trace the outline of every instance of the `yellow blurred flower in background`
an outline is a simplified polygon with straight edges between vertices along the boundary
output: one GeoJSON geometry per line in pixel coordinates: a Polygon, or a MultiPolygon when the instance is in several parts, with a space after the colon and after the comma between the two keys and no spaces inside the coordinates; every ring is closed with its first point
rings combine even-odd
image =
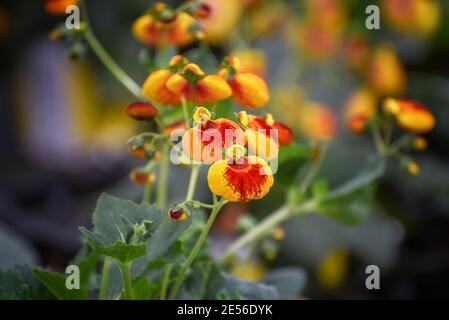
{"type": "Polygon", "coordinates": [[[335,289],[341,286],[344,281],[349,270],[349,255],[347,250],[343,249],[333,249],[326,253],[319,263],[316,270],[316,275],[319,282],[322,286],[328,289],[335,289]]]}
{"type": "Polygon", "coordinates": [[[257,75],[265,79],[266,73],[266,68],[267,66],[266,57],[263,51],[255,49],[246,49],[242,50],[234,51],[231,55],[235,57],[240,61],[239,72],[244,73],[252,73],[257,75]]]}
{"type": "Polygon", "coordinates": [[[231,270],[231,274],[235,276],[244,280],[251,281],[257,281],[263,278],[267,271],[267,269],[263,263],[256,261],[250,261],[236,266],[231,270]]]}

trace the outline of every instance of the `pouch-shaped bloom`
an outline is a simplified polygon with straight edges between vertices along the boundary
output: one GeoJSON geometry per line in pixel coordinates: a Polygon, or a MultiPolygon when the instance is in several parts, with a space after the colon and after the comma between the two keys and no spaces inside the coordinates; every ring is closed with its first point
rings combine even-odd
{"type": "Polygon", "coordinates": [[[349,130],[353,132],[358,133],[364,130],[369,120],[373,117],[376,112],[376,98],[374,94],[368,89],[364,88],[360,88],[353,93],[349,98],[346,103],[345,110],[345,118],[346,124],[349,130]]]}
{"type": "Polygon", "coordinates": [[[155,118],[158,114],[158,110],[152,105],[148,103],[140,102],[135,102],[128,105],[125,110],[126,114],[130,117],[136,120],[141,121],[147,121],[155,118]]]}
{"type": "Polygon", "coordinates": [[[234,100],[242,106],[250,108],[260,108],[264,106],[268,103],[270,97],[268,87],[264,79],[258,75],[250,72],[241,72],[240,69],[241,66],[240,61],[236,56],[230,56],[224,60],[223,67],[220,73],[227,81],[232,89],[232,95],[234,100]]]}
{"type": "Polygon", "coordinates": [[[292,131],[288,126],[281,122],[277,121],[273,118],[272,114],[268,113],[264,115],[263,119],[268,125],[274,129],[277,133],[278,144],[281,145],[290,145],[293,139],[293,135],[292,131]]]}
{"type": "Polygon", "coordinates": [[[277,132],[261,118],[255,115],[247,114],[244,110],[237,113],[240,122],[245,129],[245,136],[249,151],[252,154],[267,160],[278,158],[279,149],[277,132]]]}
{"type": "Polygon", "coordinates": [[[240,50],[232,52],[232,56],[236,57],[240,61],[239,72],[242,73],[250,73],[255,74],[264,79],[266,75],[266,69],[267,65],[266,61],[266,57],[263,51],[255,49],[246,49],[244,50],[240,50]]]}
{"type": "Polygon", "coordinates": [[[235,143],[240,144],[244,144],[244,133],[238,124],[228,119],[222,118],[212,120],[210,112],[205,107],[198,107],[193,115],[193,119],[198,125],[192,128],[191,128],[184,133],[182,140],[183,151],[192,159],[198,161],[209,164],[219,160],[224,159],[224,151],[229,147],[235,143]]]}
{"type": "Polygon", "coordinates": [[[75,5],[77,4],[77,0],[45,0],[45,10],[49,13],[53,15],[65,15],[66,13],[66,9],[68,6],[75,5]]]}
{"type": "Polygon", "coordinates": [[[206,75],[197,64],[190,63],[184,66],[182,71],[171,76],[166,83],[166,88],[171,92],[179,97],[183,97],[188,100],[198,103],[213,103],[230,97],[232,93],[231,89],[224,79],[217,75],[206,75]]]}
{"type": "Polygon", "coordinates": [[[156,3],[150,12],[136,19],[132,26],[132,32],[136,39],[142,43],[156,47],[170,45],[181,47],[188,45],[195,39],[195,37],[191,30],[192,27],[195,23],[195,19],[187,13],[183,12],[176,13],[173,9],[162,3],[156,3]]]}
{"type": "Polygon", "coordinates": [[[335,114],[326,106],[319,103],[309,102],[311,103],[306,104],[301,112],[302,117],[300,118],[301,123],[300,123],[302,131],[309,139],[316,140],[328,140],[334,137],[336,133],[337,123],[335,114]]]}
{"type": "Polygon", "coordinates": [[[400,94],[405,90],[406,84],[406,77],[404,69],[395,52],[392,48],[383,45],[377,48],[374,52],[369,62],[366,77],[372,89],[379,95],[384,97],[387,96],[395,96],[400,94]]]}
{"type": "Polygon", "coordinates": [[[397,99],[387,98],[384,103],[384,110],[386,113],[394,116],[398,125],[403,129],[410,132],[417,133],[426,133],[430,131],[434,128],[436,120],[434,116],[430,110],[421,104],[417,102],[412,101],[403,99],[397,99]]]}
{"type": "Polygon", "coordinates": [[[246,202],[252,200],[263,198],[268,193],[274,182],[272,172],[270,167],[263,159],[256,156],[245,156],[245,150],[243,146],[235,145],[226,150],[230,159],[220,160],[212,164],[209,169],[207,178],[210,189],[215,194],[222,197],[227,200],[233,202],[246,202]]]}
{"type": "Polygon", "coordinates": [[[176,55],[171,59],[169,68],[157,70],[153,72],[147,77],[142,86],[142,94],[149,99],[164,105],[178,105],[181,103],[181,99],[180,95],[174,93],[167,88],[166,83],[178,70],[183,68],[187,64],[188,60],[182,56],[176,55]]]}

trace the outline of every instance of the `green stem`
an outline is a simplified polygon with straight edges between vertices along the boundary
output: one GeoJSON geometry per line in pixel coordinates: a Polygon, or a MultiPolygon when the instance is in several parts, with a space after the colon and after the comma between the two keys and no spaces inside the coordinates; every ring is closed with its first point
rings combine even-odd
{"type": "Polygon", "coordinates": [[[87,25],[84,35],[85,39],[92,49],[97,56],[111,73],[115,76],[117,80],[135,96],[142,100],[147,101],[146,97],[141,94],[141,89],[139,85],[121,69],[115,61],[111,57],[97,39],[89,27],[87,25]]]}
{"type": "Polygon", "coordinates": [[[383,155],[385,151],[385,147],[380,130],[377,124],[371,124],[370,126],[377,152],[381,155],[383,155]]]}
{"type": "Polygon", "coordinates": [[[158,186],[157,195],[157,203],[159,208],[161,209],[165,208],[166,204],[167,192],[167,188],[169,164],[169,147],[167,143],[164,143],[162,149],[162,157],[160,161],[159,174],[158,186]]]}
{"type": "Polygon", "coordinates": [[[186,201],[191,201],[193,198],[197,182],[200,170],[200,165],[192,165],[188,188],[186,196],[186,201]]]}
{"type": "Polygon", "coordinates": [[[184,118],[186,129],[189,129],[190,127],[189,116],[188,103],[185,97],[183,97],[181,98],[182,106],[183,116],[184,118]]]}
{"type": "Polygon", "coordinates": [[[307,212],[313,209],[314,204],[312,201],[308,201],[298,208],[293,207],[285,205],[279,208],[250,230],[235,241],[226,249],[218,261],[223,264],[227,259],[239,251],[243,247],[249,244],[254,241],[259,239],[269,233],[277,226],[291,217],[298,214],[307,212]]]}
{"type": "Polygon", "coordinates": [[[119,264],[122,274],[123,278],[124,292],[124,298],[127,300],[132,300],[133,298],[133,292],[131,280],[130,271],[131,264],[129,263],[125,263],[127,264],[119,264]]]}
{"type": "Polygon", "coordinates": [[[206,224],[201,233],[190,254],[182,268],[176,279],[169,298],[171,300],[175,299],[181,284],[188,270],[196,257],[204,242],[216,218],[218,213],[222,207],[227,201],[221,199],[214,208],[211,213],[206,224]]]}
{"type": "Polygon", "coordinates": [[[168,284],[171,272],[173,266],[172,264],[168,264],[164,272],[162,283],[161,293],[160,300],[164,300],[166,299],[167,291],[168,284]]]}
{"type": "Polygon", "coordinates": [[[110,267],[112,263],[112,258],[107,256],[105,256],[102,271],[102,275],[100,289],[99,296],[99,300],[105,300],[107,296],[108,287],[109,281],[110,267]]]}
{"type": "Polygon", "coordinates": [[[324,144],[320,151],[321,154],[320,154],[317,160],[315,160],[311,163],[309,168],[307,172],[303,178],[299,186],[298,190],[302,193],[306,192],[312,182],[319,171],[327,149],[327,144],[324,144]]]}

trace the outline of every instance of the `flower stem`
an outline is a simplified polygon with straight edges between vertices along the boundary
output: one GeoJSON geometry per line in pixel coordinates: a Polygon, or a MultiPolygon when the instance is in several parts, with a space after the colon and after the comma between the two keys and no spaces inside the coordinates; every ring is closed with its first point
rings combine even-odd
{"type": "Polygon", "coordinates": [[[298,208],[286,205],[279,208],[267,217],[261,222],[244,234],[230,245],[223,253],[219,260],[220,263],[224,263],[227,259],[239,251],[241,248],[262,237],[273,230],[276,226],[280,224],[294,215],[302,213],[307,212],[313,209],[314,202],[308,201],[298,208]]]}
{"type": "Polygon", "coordinates": [[[183,115],[185,123],[186,129],[188,129],[190,128],[189,117],[188,103],[185,97],[181,97],[182,107],[183,115]]]}
{"type": "Polygon", "coordinates": [[[124,289],[124,298],[127,300],[132,300],[133,298],[133,292],[131,280],[130,271],[130,263],[127,263],[123,264],[119,264],[122,273],[124,289]]]}
{"type": "Polygon", "coordinates": [[[212,211],[205,226],[202,231],[190,254],[182,268],[176,279],[169,298],[171,300],[175,299],[181,284],[188,270],[196,257],[204,242],[216,218],[218,213],[222,207],[228,201],[221,199],[216,205],[212,211]]]}
{"type": "Polygon", "coordinates": [[[167,143],[164,143],[162,147],[162,157],[160,161],[159,174],[158,184],[157,197],[157,204],[160,209],[162,209],[166,207],[167,189],[168,172],[169,166],[169,147],[167,143]]]}
{"type": "Polygon", "coordinates": [[[381,155],[383,155],[385,151],[385,147],[380,130],[377,124],[371,124],[370,126],[377,152],[381,155]]]}
{"type": "Polygon", "coordinates": [[[112,258],[107,256],[105,256],[102,271],[102,275],[100,289],[99,296],[99,300],[104,300],[106,299],[109,281],[110,267],[112,262],[112,258]]]}
{"type": "Polygon", "coordinates": [[[187,192],[186,197],[186,201],[191,201],[193,198],[197,182],[200,170],[200,165],[192,165],[190,178],[187,192]]]}
{"type": "Polygon", "coordinates": [[[164,300],[166,299],[167,291],[168,284],[171,272],[173,265],[169,263],[164,271],[164,273],[162,283],[161,293],[160,300],[164,300]]]}

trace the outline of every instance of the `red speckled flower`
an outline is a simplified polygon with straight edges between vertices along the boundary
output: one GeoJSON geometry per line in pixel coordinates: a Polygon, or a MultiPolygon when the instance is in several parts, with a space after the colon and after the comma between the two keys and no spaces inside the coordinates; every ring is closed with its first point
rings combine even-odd
{"type": "Polygon", "coordinates": [[[245,147],[238,145],[234,145],[226,151],[230,159],[224,160],[220,160],[211,165],[209,169],[207,178],[210,189],[215,194],[222,197],[227,200],[233,202],[246,202],[252,200],[263,198],[268,193],[274,182],[272,172],[270,167],[263,159],[256,156],[245,156],[245,147]]]}

